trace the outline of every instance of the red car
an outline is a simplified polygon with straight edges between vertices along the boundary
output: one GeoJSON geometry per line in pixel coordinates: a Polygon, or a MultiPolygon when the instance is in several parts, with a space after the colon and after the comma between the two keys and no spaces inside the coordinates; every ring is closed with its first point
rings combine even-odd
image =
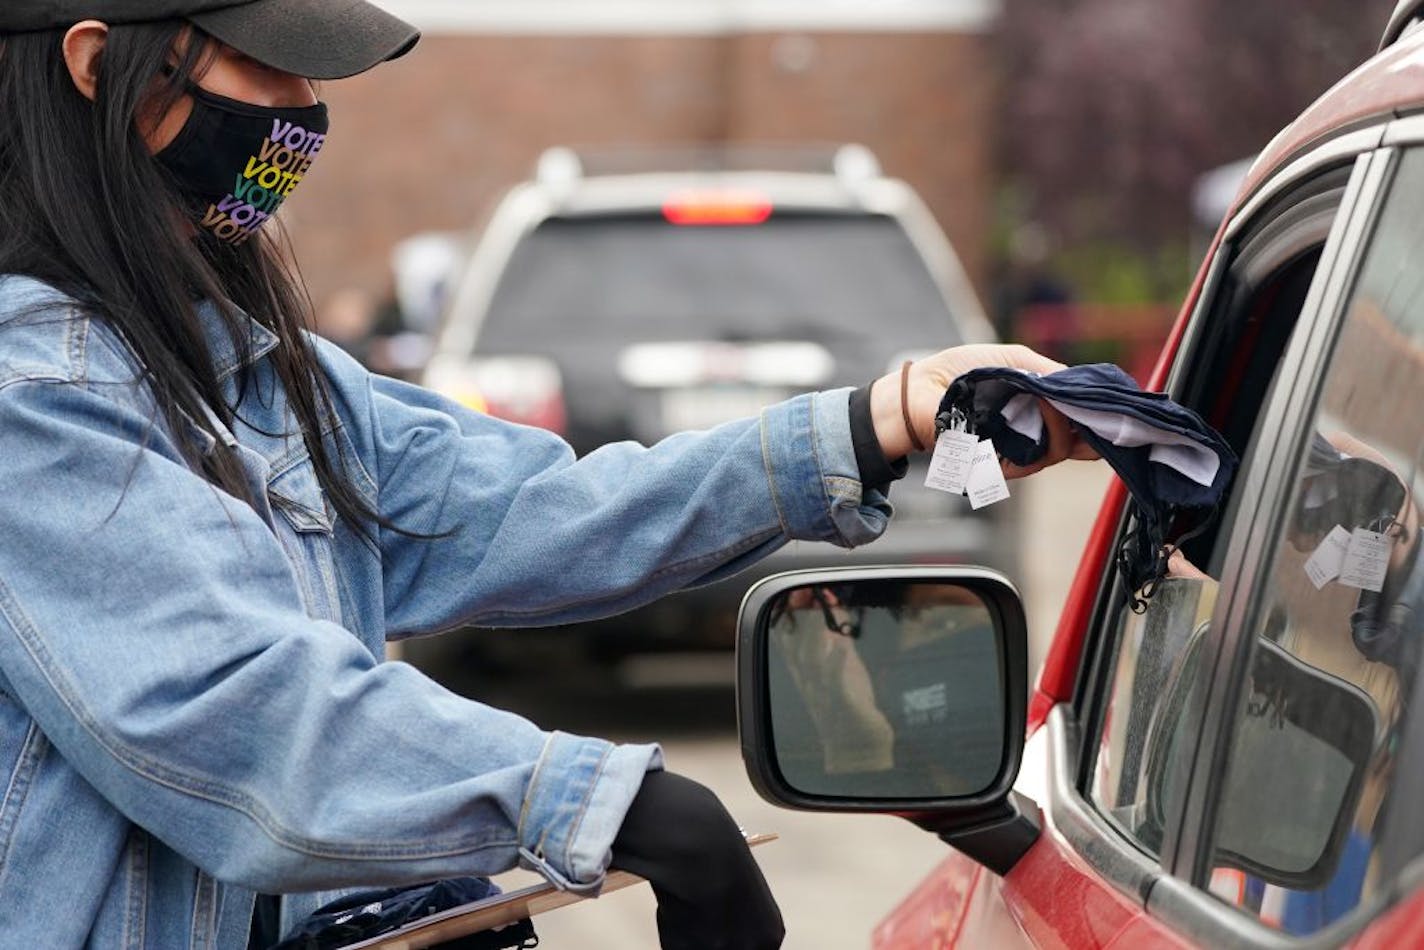
{"type": "Polygon", "coordinates": [[[1126,490],[1118,481],[1108,490],[1036,688],[1027,685],[1022,604],[1004,577],[972,568],[892,567],[785,574],[754,586],[742,608],[738,663],[741,739],[750,777],[766,798],[794,808],[898,814],[939,835],[956,850],[872,931],[874,948],[1424,947],[1424,561],[1418,493],[1424,483],[1424,32],[1424,0],[1400,2],[1378,54],[1328,92],[1265,149],[1228,212],[1162,355],[1151,385],[1203,415],[1242,458],[1227,499],[1136,613],[1114,558],[1132,529],[1126,490]]]}

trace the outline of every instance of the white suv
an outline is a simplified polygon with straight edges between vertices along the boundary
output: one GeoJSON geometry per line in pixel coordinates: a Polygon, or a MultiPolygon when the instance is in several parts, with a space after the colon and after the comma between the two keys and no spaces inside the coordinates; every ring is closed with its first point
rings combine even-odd
{"type": "MultiPolygon", "coordinates": [[[[864,384],[903,360],[956,343],[992,340],[993,333],[945,235],[911,187],[884,175],[868,149],[852,145],[818,152],[653,154],[634,157],[643,170],[594,171],[594,163],[619,160],[555,149],[543,154],[536,177],[515,187],[499,205],[454,280],[454,287],[424,384],[498,416],[559,431],[581,455],[609,441],[628,439],[649,443],[677,430],[709,427],[802,391],[864,384]]],[[[899,515],[886,536],[864,552],[847,552],[826,544],[794,543],[742,578],[672,597],[591,637],[564,639],[608,659],[649,650],[731,646],[734,609],[749,582],[769,571],[856,561],[975,562],[1010,571],[1017,565],[1009,505],[971,514],[967,505],[922,488],[923,471],[914,471],[891,492],[899,515]]],[[[521,632],[518,652],[528,652],[531,638],[521,632]]],[[[481,650],[498,639],[480,635],[481,650]]]]}

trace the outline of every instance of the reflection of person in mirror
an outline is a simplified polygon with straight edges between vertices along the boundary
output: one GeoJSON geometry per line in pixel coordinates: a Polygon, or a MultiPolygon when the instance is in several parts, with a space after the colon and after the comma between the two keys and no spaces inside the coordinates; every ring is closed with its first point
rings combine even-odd
{"type": "Polygon", "coordinates": [[[806,704],[822,750],[826,775],[882,771],[893,768],[894,730],[876,702],[870,675],[855,645],[860,635],[852,611],[847,610],[829,587],[803,587],[788,593],[785,613],[771,627],[773,642],[782,652],[794,684],[806,704]]]}
{"type": "Polygon", "coordinates": [[[992,620],[974,592],[953,585],[926,583],[895,587],[896,599],[886,601],[824,587],[795,589],[788,596],[783,615],[772,624],[773,641],[781,651],[818,735],[827,776],[895,771],[894,787],[921,789],[920,795],[968,795],[984,789],[993,778],[1000,760],[1003,726],[1002,674],[992,620]],[[942,749],[952,746],[959,750],[955,761],[943,760],[942,749]]]}
{"type": "MultiPolygon", "coordinates": [[[[613,866],[651,880],[664,942],[680,947],[772,948],[784,934],[776,903],[734,820],[710,790],[665,770],[660,748],[549,732],[519,717],[450,693],[408,664],[384,662],[388,641],[468,627],[553,625],[606,617],[733,574],[794,540],[863,545],[883,534],[892,513],[886,492],[912,448],[934,444],[937,406],[956,376],[985,365],[1052,373],[1059,365],[1021,346],[962,346],[914,360],[860,388],[800,394],[748,418],[648,445],[613,443],[581,458],[554,432],[505,422],[363,367],[339,346],[309,333],[311,306],[276,215],[326,147],[328,115],[314,82],[355,76],[414,46],[416,31],[371,3],[269,0],[3,0],[0,24],[0,502],[0,789],[31,791],[0,796],[0,931],[7,946],[242,947],[275,942],[334,888],[401,886],[527,867],[569,890],[595,895],[613,866]],[[64,894],[74,913],[48,914],[35,894],[64,894]]],[[[1044,407],[1052,438],[1045,464],[1086,451],[1060,415],[1044,407]]],[[[369,316],[363,303],[348,316],[356,333],[369,316]]]]}
{"type": "Polygon", "coordinates": [[[875,693],[895,729],[894,757],[899,768],[919,775],[940,795],[966,795],[980,792],[994,780],[1001,762],[1005,720],[1004,673],[993,623],[983,603],[972,591],[952,585],[914,584],[906,587],[903,599],[896,605],[866,611],[863,651],[874,672],[875,693]],[[943,756],[947,747],[956,750],[953,760],[943,756]]]}

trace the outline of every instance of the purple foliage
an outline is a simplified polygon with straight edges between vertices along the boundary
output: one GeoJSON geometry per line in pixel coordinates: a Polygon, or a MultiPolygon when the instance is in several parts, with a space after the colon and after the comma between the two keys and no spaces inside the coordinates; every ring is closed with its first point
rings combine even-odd
{"type": "Polygon", "coordinates": [[[1392,5],[1390,0],[1006,0],[1002,29],[1005,106],[1002,161],[1010,178],[1022,185],[1029,200],[1027,211],[1065,241],[1102,240],[1148,249],[1182,239],[1188,228],[1190,190],[1195,177],[1211,167],[1253,154],[1318,95],[1373,52],[1392,5]]]}

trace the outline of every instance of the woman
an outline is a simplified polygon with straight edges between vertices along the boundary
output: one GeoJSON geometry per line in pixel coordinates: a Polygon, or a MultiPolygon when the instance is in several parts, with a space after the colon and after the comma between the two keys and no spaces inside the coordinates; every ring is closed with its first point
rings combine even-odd
{"type": "Polygon", "coordinates": [[[530,866],[567,889],[596,891],[610,862],[652,879],[664,947],[776,947],[782,921],[735,825],[707,790],[662,770],[659,749],[543,732],[517,717],[453,696],[402,663],[380,663],[386,640],[472,624],[532,625],[603,616],[735,571],[793,537],[861,544],[883,531],[889,511],[882,488],[913,441],[931,442],[935,407],[952,376],[976,365],[1017,361],[1038,371],[1057,366],[1017,347],[949,350],[850,398],[845,391],[798,397],[754,419],[644,447],[615,445],[578,461],[557,437],[477,415],[411,386],[368,374],[336,348],[301,332],[308,304],[282,253],[271,217],[319,158],[328,123],[310,80],[351,76],[411,48],[415,30],[358,0],[9,0],[0,9],[0,481],[0,789],[0,933],[11,946],[238,947],[275,939],[338,888],[395,885],[530,866]],[[280,925],[253,911],[257,894],[280,895],[280,925]]]}

